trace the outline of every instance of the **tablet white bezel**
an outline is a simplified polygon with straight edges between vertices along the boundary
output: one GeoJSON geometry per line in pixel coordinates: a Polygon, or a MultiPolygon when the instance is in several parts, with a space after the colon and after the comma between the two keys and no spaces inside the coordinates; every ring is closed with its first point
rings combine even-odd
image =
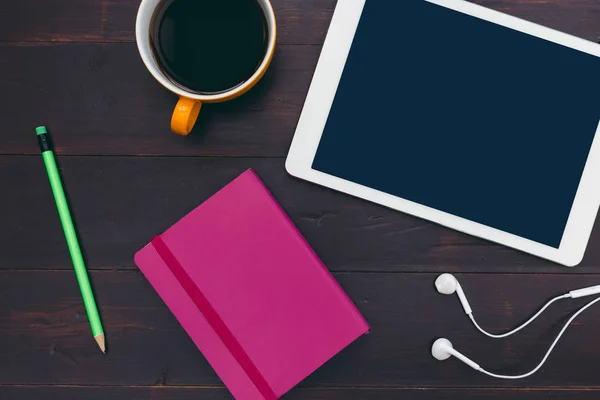
{"type": "MultiPolygon", "coordinates": [[[[599,125],[574,202],[561,243],[558,249],[453,215],[314,170],[312,165],[344,68],[366,0],[339,0],[323,48],[286,162],[286,169],[291,175],[309,181],[422,218],[459,231],[504,245],[568,266],[576,266],[583,258],[600,204],[600,129],[599,125]]],[[[593,55],[600,57],[600,45],[461,0],[425,0],[432,3],[535,36],[593,55]]]]}

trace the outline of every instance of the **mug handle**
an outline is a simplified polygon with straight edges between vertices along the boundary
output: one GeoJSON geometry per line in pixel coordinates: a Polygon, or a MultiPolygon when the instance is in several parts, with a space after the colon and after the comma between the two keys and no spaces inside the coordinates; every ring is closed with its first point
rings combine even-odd
{"type": "Polygon", "coordinates": [[[179,135],[186,136],[190,133],[194,126],[198,117],[202,104],[199,100],[197,100],[188,98],[181,96],[174,110],[171,122],[171,128],[173,132],[179,135]]]}

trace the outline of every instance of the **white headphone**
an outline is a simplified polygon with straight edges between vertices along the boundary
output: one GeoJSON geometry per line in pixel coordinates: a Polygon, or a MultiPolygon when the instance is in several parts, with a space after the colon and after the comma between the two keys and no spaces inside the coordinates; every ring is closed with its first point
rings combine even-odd
{"type": "MultiPolygon", "coordinates": [[[[522,325],[506,333],[497,335],[491,334],[482,329],[474,319],[473,312],[465,295],[460,284],[454,276],[450,274],[444,274],[437,278],[435,285],[439,293],[448,295],[456,293],[463,307],[465,312],[478,330],[487,336],[495,339],[507,337],[516,333],[527,326],[547,309],[550,305],[559,300],[571,298],[573,299],[600,294],[600,285],[572,291],[566,294],[553,298],[533,316],[522,325]]],[[[476,363],[453,348],[452,344],[448,339],[442,338],[436,340],[431,349],[432,356],[438,360],[443,361],[453,356],[468,365],[475,370],[492,377],[503,379],[520,379],[528,377],[536,373],[543,365],[566,330],[575,319],[586,310],[596,303],[600,302],[600,296],[586,305],[578,311],[569,319],[552,344],[544,357],[537,367],[528,373],[522,375],[514,376],[500,375],[488,372],[476,363]]]]}

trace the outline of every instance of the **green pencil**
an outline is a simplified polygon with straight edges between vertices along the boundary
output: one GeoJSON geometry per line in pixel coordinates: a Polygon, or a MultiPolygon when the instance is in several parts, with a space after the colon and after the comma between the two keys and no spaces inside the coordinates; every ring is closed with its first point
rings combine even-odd
{"type": "Polygon", "coordinates": [[[67,243],[81,292],[93,335],[103,353],[105,353],[105,336],[101,322],[83,258],[62,185],[60,175],[55,160],[51,142],[46,127],[41,126],[35,129],[37,135],[43,158],[48,175],[67,243]]]}

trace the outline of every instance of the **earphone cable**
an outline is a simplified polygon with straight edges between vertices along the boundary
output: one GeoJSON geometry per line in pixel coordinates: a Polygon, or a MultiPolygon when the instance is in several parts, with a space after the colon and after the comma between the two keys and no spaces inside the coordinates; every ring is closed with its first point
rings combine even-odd
{"type": "Polygon", "coordinates": [[[576,318],[589,308],[600,301],[600,296],[583,307],[578,311],[569,319],[556,338],[552,344],[544,357],[537,367],[531,371],[525,374],[516,376],[499,375],[487,371],[482,368],[479,369],[479,371],[491,377],[502,379],[508,379],[513,380],[526,378],[536,373],[545,363],[554,349],[558,342],[561,338],[567,329],[576,318]]]}
{"type": "Polygon", "coordinates": [[[470,319],[474,325],[480,332],[489,337],[496,339],[505,338],[514,334],[518,332],[527,326],[536,319],[549,307],[554,303],[560,300],[570,298],[570,294],[566,294],[554,298],[545,304],[537,313],[524,323],[520,326],[506,333],[500,334],[492,334],[488,332],[481,328],[474,318],[473,314],[469,314],[470,319]]]}

